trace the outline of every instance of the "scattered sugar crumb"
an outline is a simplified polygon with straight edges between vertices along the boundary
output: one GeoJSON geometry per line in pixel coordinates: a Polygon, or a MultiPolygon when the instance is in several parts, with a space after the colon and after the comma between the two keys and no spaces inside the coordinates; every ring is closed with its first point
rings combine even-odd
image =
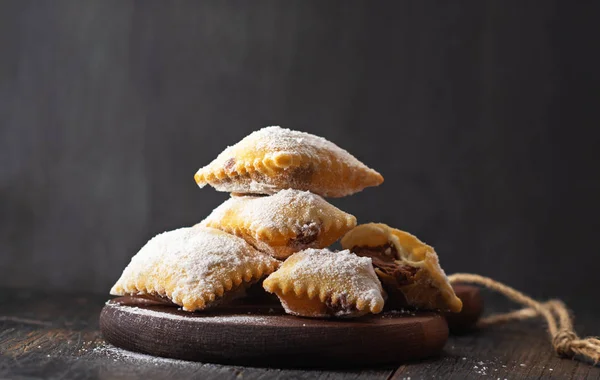
{"type": "Polygon", "coordinates": [[[402,309],[398,309],[400,310],[394,310],[390,312],[393,314],[406,314],[414,316],[416,315],[414,311],[415,310],[402,309]]]}
{"type": "Polygon", "coordinates": [[[123,360],[134,361],[143,364],[153,364],[157,366],[162,363],[177,364],[184,366],[194,363],[183,360],[159,357],[130,351],[106,344],[104,344],[93,349],[94,353],[105,355],[113,359],[114,363],[123,360]]]}
{"type": "MultiPolygon", "coordinates": [[[[478,366],[474,366],[475,373],[482,375],[487,375],[487,367],[483,366],[481,368],[478,366]]],[[[484,362],[480,362],[477,364],[482,363],[484,362]]]]}
{"type": "Polygon", "coordinates": [[[411,310],[405,309],[400,308],[400,309],[391,310],[384,313],[382,317],[385,318],[392,318],[393,316],[400,315],[416,316],[416,315],[415,311],[411,310]]]}

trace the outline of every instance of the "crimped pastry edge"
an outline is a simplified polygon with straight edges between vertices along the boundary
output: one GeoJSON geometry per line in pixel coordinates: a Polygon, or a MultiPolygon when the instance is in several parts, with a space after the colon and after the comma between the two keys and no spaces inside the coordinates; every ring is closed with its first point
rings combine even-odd
{"type": "MultiPolygon", "coordinates": [[[[299,236],[290,228],[283,229],[271,228],[254,228],[251,221],[241,221],[239,226],[226,226],[216,221],[211,221],[201,222],[201,225],[219,229],[228,232],[233,231],[235,235],[241,234],[253,236],[256,239],[266,242],[280,240],[291,240],[299,236]]],[[[330,233],[334,233],[339,236],[330,243],[326,244],[329,245],[336,241],[355,226],[357,222],[354,216],[342,211],[345,215],[341,218],[334,220],[320,220],[321,224],[319,237],[330,233]]],[[[290,224],[296,220],[289,218],[290,224]]]]}
{"type": "Polygon", "coordinates": [[[180,306],[187,311],[203,310],[211,306],[215,302],[227,295],[228,292],[233,291],[246,284],[250,285],[277,270],[279,263],[275,261],[268,263],[263,262],[253,268],[247,268],[231,274],[228,278],[216,281],[214,286],[215,292],[205,292],[195,293],[196,299],[190,302],[185,301],[190,296],[185,296],[175,295],[173,291],[169,291],[163,286],[158,286],[157,281],[145,281],[142,283],[132,283],[129,287],[122,284],[120,280],[114,285],[110,292],[111,295],[119,296],[130,295],[156,295],[167,298],[172,302],[180,306]]]}
{"type": "MultiPolygon", "coordinates": [[[[233,186],[223,186],[224,180],[234,181],[241,176],[247,176],[254,171],[266,176],[271,177],[283,174],[291,169],[312,165],[324,171],[339,171],[336,177],[343,178],[345,184],[359,180],[360,186],[355,185],[350,188],[328,186],[311,186],[312,181],[308,181],[306,189],[323,196],[336,197],[341,197],[353,194],[362,190],[367,187],[378,186],[385,180],[381,174],[361,163],[349,165],[329,156],[316,161],[311,157],[291,154],[287,152],[277,152],[277,160],[273,161],[272,154],[266,154],[262,160],[258,158],[254,160],[241,160],[233,155],[236,161],[232,169],[227,170],[220,165],[217,168],[216,160],[201,168],[195,173],[194,178],[200,188],[210,185],[219,191],[229,191],[225,188],[233,188],[233,186]],[[287,166],[281,165],[281,161],[288,153],[290,162],[287,166]],[[319,168],[324,162],[329,170],[319,168]]],[[[263,183],[270,190],[265,190],[268,194],[272,194],[284,188],[270,183],[263,183]]],[[[278,181],[289,182],[282,179],[278,181]]]]}
{"type": "MultiPolygon", "coordinates": [[[[279,295],[279,293],[283,296],[291,295],[300,298],[306,298],[312,300],[318,297],[319,301],[325,303],[329,302],[333,304],[337,304],[342,294],[334,294],[324,289],[317,290],[316,286],[300,284],[290,285],[274,277],[269,276],[263,282],[263,287],[267,292],[279,295]]],[[[383,294],[380,300],[375,297],[354,297],[346,295],[347,301],[355,307],[359,311],[367,311],[374,314],[380,313],[384,305],[383,294]]]]}

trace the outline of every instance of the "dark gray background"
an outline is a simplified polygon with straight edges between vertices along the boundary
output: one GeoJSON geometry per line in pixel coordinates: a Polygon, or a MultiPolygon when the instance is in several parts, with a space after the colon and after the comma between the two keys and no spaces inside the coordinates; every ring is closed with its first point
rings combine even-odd
{"type": "Polygon", "coordinates": [[[193,180],[193,172],[254,129],[274,123],[327,137],[385,175],[384,185],[332,203],[356,215],[361,222],[382,221],[412,232],[436,247],[447,272],[466,271],[490,275],[540,297],[553,296],[582,300],[595,298],[600,260],[597,243],[600,214],[599,137],[600,107],[598,2],[540,1],[479,1],[445,2],[273,1],[237,2],[77,1],[0,1],[0,286],[107,292],[130,258],[145,241],[158,232],[196,223],[228,196],[209,189],[198,190],[193,180]]]}

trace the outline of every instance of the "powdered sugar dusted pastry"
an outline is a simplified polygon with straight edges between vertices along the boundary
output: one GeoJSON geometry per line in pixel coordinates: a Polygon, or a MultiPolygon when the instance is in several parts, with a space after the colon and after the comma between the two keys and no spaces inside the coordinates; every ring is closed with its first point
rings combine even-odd
{"type": "Polygon", "coordinates": [[[379,313],[383,309],[384,301],[381,285],[373,269],[371,259],[357,256],[347,250],[338,252],[333,252],[326,249],[308,249],[291,255],[279,269],[264,280],[263,285],[264,289],[278,296],[287,313],[307,317],[356,317],[369,313],[379,313]]]}
{"type": "Polygon", "coordinates": [[[117,282],[109,292],[113,295],[144,295],[165,298],[189,311],[200,310],[215,304],[272,272],[278,267],[278,262],[268,255],[256,250],[242,239],[219,230],[206,227],[194,227],[174,230],[160,234],[150,240],[132,259],[117,282]]]}
{"type": "Polygon", "coordinates": [[[437,254],[432,247],[427,245],[409,233],[391,228],[384,224],[371,223],[358,226],[346,234],[341,241],[343,249],[348,249],[360,256],[370,257],[389,297],[387,301],[395,306],[413,306],[423,309],[439,309],[460,312],[463,303],[455,294],[444,272],[440,266],[437,254]]]}
{"type": "Polygon", "coordinates": [[[356,225],[356,218],[342,211],[329,203],[321,197],[311,192],[287,189],[270,196],[258,197],[254,196],[232,197],[215,209],[200,225],[217,228],[241,237],[258,249],[280,259],[307,248],[323,248],[331,245],[356,225]]]}
{"type": "Polygon", "coordinates": [[[236,193],[272,194],[282,189],[290,188],[309,191],[327,197],[340,197],[356,193],[367,187],[380,185],[384,178],[374,170],[369,168],[349,153],[323,138],[310,134],[273,126],[264,128],[249,135],[236,144],[227,148],[210,164],[198,170],[194,177],[200,188],[208,184],[220,191],[236,193]]]}

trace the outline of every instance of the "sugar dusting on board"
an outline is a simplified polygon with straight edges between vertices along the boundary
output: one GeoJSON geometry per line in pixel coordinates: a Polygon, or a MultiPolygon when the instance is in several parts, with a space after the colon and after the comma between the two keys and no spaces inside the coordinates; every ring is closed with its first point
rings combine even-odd
{"type": "Polygon", "coordinates": [[[109,301],[107,305],[118,310],[143,317],[148,317],[148,316],[166,319],[182,321],[189,321],[194,320],[203,322],[224,323],[239,323],[259,325],[265,325],[269,323],[269,318],[253,315],[233,314],[222,315],[220,314],[208,314],[204,315],[200,313],[190,313],[187,315],[183,315],[163,312],[150,309],[133,306],[114,304],[109,301]]]}
{"type": "Polygon", "coordinates": [[[197,363],[178,359],[174,359],[154,356],[127,350],[108,344],[103,344],[94,348],[93,351],[96,354],[105,355],[113,359],[115,362],[123,360],[139,362],[141,364],[152,364],[156,365],[165,364],[173,364],[185,366],[193,365],[197,365],[197,363]]]}

